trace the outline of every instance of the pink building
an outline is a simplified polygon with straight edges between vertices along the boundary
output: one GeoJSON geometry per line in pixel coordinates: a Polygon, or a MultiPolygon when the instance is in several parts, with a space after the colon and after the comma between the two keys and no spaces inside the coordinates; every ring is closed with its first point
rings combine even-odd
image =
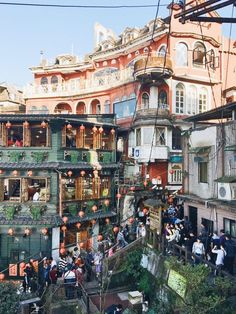
{"type": "MultiPolygon", "coordinates": [[[[174,191],[182,187],[182,159],[181,132],[190,126],[181,120],[187,116],[200,113],[219,106],[236,99],[235,74],[236,54],[234,42],[223,36],[221,25],[217,23],[207,23],[189,22],[182,24],[173,16],[182,9],[176,3],[170,10],[170,16],[163,19],[159,18],[148,23],[141,29],[127,27],[119,37],[109,30],[98,24],[95,27],[95,48],[93,52],[82,60],[72,55],[61,55],[56,57],[54,63],[50,64],[45,60],[41,60],[40,65],[30,68],[34,76],[34,81],[31,85],[26,87],[24,93],[26,100],[27,113],[35,114],[40,113],[61,113],[82,114],[117,113],[117,122],[120,127],[120,137],[118,141],[118,149],[124,164],[124,173],[126,177],[131,178],[141,173],[144,179],[156,184],[174,191]],[[132,160],[133,164],[124,162],[132,160]]],[[[195,1],[186,1],[192,5],[195,1]]],[[[218,17],[216,12],[210,14],[218,17]]]]}

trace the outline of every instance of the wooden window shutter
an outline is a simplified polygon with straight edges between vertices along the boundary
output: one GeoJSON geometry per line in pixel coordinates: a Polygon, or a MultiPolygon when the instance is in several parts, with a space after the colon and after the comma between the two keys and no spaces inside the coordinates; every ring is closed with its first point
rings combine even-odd
{"type": "Polygon", "coordinates": [[[84,148],[85,144],[85,130],[83,130],[77,129],[76,136],[76,147],[79,148],[84,148]]]}
{"type": "Polygon", "coordinates": [[[46,146],[49,147],[51,146],[51,129],[48,125],[46,133],[46,146]]]}
{"type": "Polygon", "coordinates": [[[115,134],[110,133],[109,138],[109,147],[111,150],[115,150],[115,134]]]}
{"type": "Polygon", "coordinates": [[[100,198],[100,191],[101,181],[99,177],[95,178],[93,178],[93,198],[100,198]]]}
{"type": "Polygon", "coordinates": [[[66,147],[66,126],[64,126],[62,130],[62,147],[66,147]]]}
{"type": "Polygon", "coordinates": [[[95,149],[99,148],[99,135],[101,135],[97,132],[93,132],[93,149],[95,149]]]}
{"type": "Polygon", "coordinates": [[[75,186],[76,190],[75,193],[76,193],[75,195],[76,199],[81,200],[83,199],[83,182],[84,178],[83,177],[79,177],[75,179],[75,186]]]}
{"type": "Polygon", "coordinates": [[[31,145],[31,130],[32,129],[23,127],[23,146],[26,147],[30,147],[31,145]]]}
{"type": "Polygon", "coordinates": [[[22,187],[21,198],[22,202],[27,202],[28,200],[29,195],[28,194],[28,179],[26,178],[22,178],[22,182],[21,189],[22,187]]]}
{"type": "Polygon", "coordinates": [[[3,201],[4,199],[4,180],[2,177],[0,180],[0,201],[3,201]]]}
{"type": "Polygon", "coordinates": [[[1,123],[1,146],[8,146],[7,140],[8,136],[8,129],[7,129],[5,124],[3,123],[1,123]]]}

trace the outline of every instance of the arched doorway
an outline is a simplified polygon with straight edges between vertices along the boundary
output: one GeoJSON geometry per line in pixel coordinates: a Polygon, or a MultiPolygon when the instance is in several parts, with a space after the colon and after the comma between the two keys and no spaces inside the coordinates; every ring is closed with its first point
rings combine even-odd
{"type": "Polygon", "coordinates": [[[91,102],[90,111],[90,113],[93,114],[101,114],[101,105],[99,100],[95,99],[91,102]]]}
{"type": "Polygon", "coordinates": [[[79,102],[77,105],[76,110],[76,114],[85,114],[86,108],[86,106],[84,102],[79,102]]]}
{"type": "Polygon", "coordinates": [[[70,105],[66,103],[61,103],[57,104],[57,105],[54,110],[54,113],[61,114],[68,114],[72,113],[72,109],[70,105]]]}

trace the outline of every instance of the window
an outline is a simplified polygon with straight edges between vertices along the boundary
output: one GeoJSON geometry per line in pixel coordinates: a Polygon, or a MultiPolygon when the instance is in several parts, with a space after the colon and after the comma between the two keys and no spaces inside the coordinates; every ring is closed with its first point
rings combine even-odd
{"type": "Polygon", "coordinates": [[[179,66],[188,66],[188,49],[187,45],[183,43],[179,43],[178,45],[177,43],[176,50],[176,65],[179,66]]]}
{"type": "Polygon", "coordinates": [[[182,183],[182,167],[179,165],[175,165],[171,167],[172,172],[170,174],[170,182],[174,184],[181,183],[182,183]]]}
{"type": "Polygon", "coordinates": [[[106,102],[105,100],[104,108],[104,112],[105,114],[109,114],[110,112],[110,102],[108,99],[106,102]]]}
{"type": "Polygon", "coordinates": [[[49,128],[43,128],[39,126],[32,126],[31,129],[31,145],[28,146],[34,147],[38,147],[43,146],[43,147],[48,146],[50,145],[49,140],[49,132],[50,132],[49,128]]]}
{"type": "Polygon", "coordinates": [[[166,53],[166,46],[160,46],[162,47],[158,50],[157,55],[160,57],[165,57],[166,53]]]}
{"type": "Polygon", "coordinates": [[[149,97],[148,93],[143,93],[142,96],[142,109],[148,109],[149,107],[149,97]]]}
{"type": "Polygon", "coordinates": [[[47,85],[48,84],[48,80],[47,77],[42,77],[41,80],[40,84],[43,86],[43,85],[47,85]]]}
{"type": "Polygon", "coordinates": [[[172,149],[175,150],[181,150],[181,130],[178,128],[173,128],[172,133],[172,149]]]}
{"type": "Polygon", "coordinates": [[[141,146],[141,129],[136,129],[136,146],[141,146]]]}
{"type": "Polygon", "coordinates": [[[195,86],[190,86],[188,91],[187,100],[186,113],[189,114],[196,114],[197,100],[197,90],[195,86]]]}
{"type": "Polygon", "coordinates": [[[23,145],[23,125],[13,125],[7,132],[8,137],[7,144],[8,147],[22,147],[23,145]]]}
{"type": "Polygon", "coordinates": [[[185,92],[184,85],[180,83],[178,85],[177,83],[176,90],[176,113],[182,114],[184,113],[185,99],[185,92]]]}
{"type": "Polygon", "coordinates": [[[161,90],[158,97],[158,104],[159,108],[163,109],[167,109],[168,108],[167,95],[166,91],[162,90],[161,90]]]}
{"type": "Polygon", "coordinates": [[[208,183],[208,162],[199,162],[198,164],[199,178],[199,182],[202,183],[208,183]]]}
{"type": "Polygon", "coordinates": [[[201,113],[207,111],[207,90],[205,88],[201,88],[200,92],[199,93],[199,104],[198,109],[200,114],[201,113]]]}
{"type": "Polygon", "coordinates": [[[56,76],[52,76],[51,80],[51,84],[58,84],[58,77],[56,76]]]}
{"type": "Polygon", "coordinates": [[[224,226],[225,232],[229,234],[233,237],[236,238],[236,220],[232,220],[230,219],[224,218],[224,226]]]}
{"type": "Polygon", "coordinates": [[[156,146],[161,146],[166,145],[165,132],[165,128],[163,128],[157,127],[156,130],[156,146]]]}
{"type": "Polygon", "coordinates": [[[143,142],[144,146],[146,144],[152,144],[153,134],[153,128],[151,127],[144,127],[143,130],[143,142]]]}
{"type": "Polygon", "coordinates": [[[193,51],[193,65],[198,66],[205,66],[206,60],[206,49],[204,45],[202,43],[198,42],[196,43],[195,43],[193,51]]]}
{"type": "Polygon", "coordinates": [[[62,179],[62,199],[65,200],[74,200],[76,198],[75,195],[75,189],[76,191],[75,184],[75,179],[73,178],[69,178],[71,179],[62,179]]]}

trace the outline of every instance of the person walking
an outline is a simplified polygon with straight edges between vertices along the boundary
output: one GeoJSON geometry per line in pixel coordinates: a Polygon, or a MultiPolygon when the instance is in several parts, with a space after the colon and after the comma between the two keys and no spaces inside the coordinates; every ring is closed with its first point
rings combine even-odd
{"type": "Polygon", "coordinates": [[[198,237],[196,242],[193,243],[192,252],[194,254],[193,259],[194,257],[194,263],[195,265],[199,264],[202,260],[203,257],[205,253],[205,248],[203,243],[202,243],[200,238],[198,237]]]}
{"type": "Polygon", "coordinates": [[[222,268],[224,265],[224,259],[227,253],[226,252],[223,245],[222,246],[221,244],[219,249],[216,245],[212,250],[212,253],[218,254],[217,255],[215,263],[216,264],[215,275],[217,275],[221,273],[222,269],[222,268]]]}

